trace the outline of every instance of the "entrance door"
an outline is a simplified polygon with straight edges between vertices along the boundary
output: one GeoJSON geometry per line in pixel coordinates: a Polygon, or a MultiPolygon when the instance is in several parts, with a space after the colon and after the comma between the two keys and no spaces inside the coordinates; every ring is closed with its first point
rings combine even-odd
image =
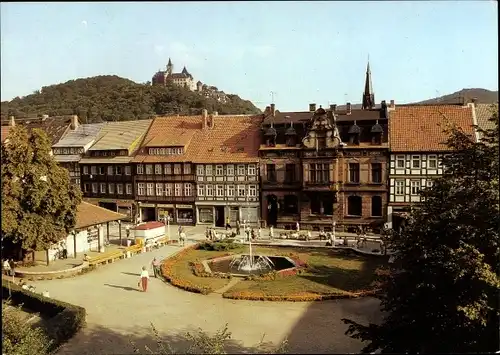
{"type": "Polygon", "coordinates": [[[142,207],[142,220],[143,222],[156,221],[156,212],[154,207],[142,207]]]}
{"type": "Polygon", "coordinates": [[[225,207],[223,206],[215,206],[215,226],[218,227],[224,227],[225,225],[225,220],[224,211],[225,207]]]}
{"type": "Polygon", "coordinates": [[[277,227],[278,209],[278,204],[277,197],[274,195],[268,195],[267,198],[267,206],[268,210],[267,217],[267,222],[268,226],[272,226],[277,227]]]}

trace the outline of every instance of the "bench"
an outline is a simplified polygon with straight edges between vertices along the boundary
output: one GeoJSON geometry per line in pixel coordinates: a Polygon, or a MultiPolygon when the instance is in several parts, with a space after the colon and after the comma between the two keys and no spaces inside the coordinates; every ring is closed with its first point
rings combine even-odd
{"type": "Polygon", "coordinates": [[[124,255],[123,251],[119,250],[117,251],[110,252],[91,258],[90,258],[88,262],[90,266],[97,266],[102,264],[106,264],[110,262],[114,262],[116,259],[120,259],[124,257],[124,255]]]}
{"type": "Polygon", "coordinates": [[[136,244],[125,248],[125,253],[123,254],[127,254],[129,251],[132,254],[142,253],[142,246],[140,244],[136,244]]]}

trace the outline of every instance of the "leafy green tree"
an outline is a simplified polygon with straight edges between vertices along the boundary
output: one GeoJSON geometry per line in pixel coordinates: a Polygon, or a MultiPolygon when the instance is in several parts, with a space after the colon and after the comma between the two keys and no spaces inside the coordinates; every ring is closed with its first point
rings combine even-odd
{"type": "Polygon", "coordinates": [[[450,129],[447,145],[454,150],[442,161],[446,173],[435,181],[434,186],[421,193],[425,199],[420,208],[411,212],[409,223],[402,231],[391,233],[390,246],[397,251],[394,268],[383,280],[384,292],[381,296],[381,306],[386,315],[381,325],[370,324],[366,326],[344,319],[349,326],[347,335],[369,342],[362,352],[371,352],[379,350],[383,353],[455,353],[490,352],[499,350],[499,299],[500,283],[498,263],[499,257],[499,233],[500,219],[498,182],[499,174],[498,117],[496,109],[491,118],[497,129],[484,131],[484,139],[479,143],[456,127],[450,129]]]}
{"type": "Polygon", "coordinates": [[[58,165],[50,154],[51,148],[50,140],[42,130],[34,129],[29,133],[23,126],[16,126],[9,133],[8,141],[2,149],[1,164],[1,173],[2,201],[1,222],[2,240],[4,251],[19,255],[19,250],[47,250],[51,245],[64,239],[75,225],[77,208],[81,201],[81,193],[78,187],[70,183],[68,171],[58,165]]]}

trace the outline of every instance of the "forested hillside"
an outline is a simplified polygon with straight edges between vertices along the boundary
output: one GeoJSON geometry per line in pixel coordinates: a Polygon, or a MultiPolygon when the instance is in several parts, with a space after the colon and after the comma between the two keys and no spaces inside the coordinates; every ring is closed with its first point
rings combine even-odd
{"type": "Polygon", "coordinates": [[[73,80],[60,84],[44,87],[39,91],[22,98],[17,97],[9,102],[5,101],[1,103],[2,120],[13,114],[17,118],[37,116],[45,114],[52,116],[57,115],[68,115],[75,114],[79,116],[82,122],[94,122],[144,119],[157,115],[178,114],[182,115],[199,114],[204,107],[210,112],[216,111],[220,114],[249,114],[262,112],[248,100],[242,100],[238,95],[228,95],[229,101],[223,104],[214,99],[204,97],[187,89],[175,86],[153,86],[146,84],[139,84],[127,79],[116,76],[99,76],[89,78],[73,80]]]}

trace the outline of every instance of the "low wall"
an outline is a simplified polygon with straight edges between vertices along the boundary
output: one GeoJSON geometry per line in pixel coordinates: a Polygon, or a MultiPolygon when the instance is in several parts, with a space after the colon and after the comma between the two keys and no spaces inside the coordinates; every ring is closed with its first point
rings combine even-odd
{"type": "Polygon", "coordinates": [[[35,271],[23,270],[15,269],[15,276],[21,278],[25,278],[29,280],[45,280],[49,279],[70,277],[82,273],[85,269],[89,267],[89,262],[83,262],[82,264],[72,268],[62,270],[48,271],[35,271]]]}

